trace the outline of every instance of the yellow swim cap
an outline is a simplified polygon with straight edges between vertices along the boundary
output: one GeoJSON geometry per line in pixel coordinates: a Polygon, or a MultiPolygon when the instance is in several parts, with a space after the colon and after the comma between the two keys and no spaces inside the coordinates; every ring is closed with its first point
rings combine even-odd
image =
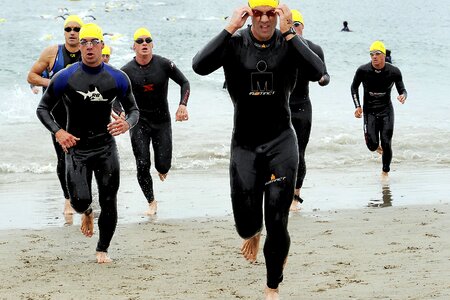
{"type": "Polygon", "coordinates": [[[294,23],[297,22],[299,22],[303,24],[304,26],[304,20],[302,15],[298,10],[292,9],[291,11],[292,15],[292,19],[294,23]]]}
{"type": "Polygon", "coordinates": [[[386,55],[386,49],[384,43],[378,40],[378,41],[373,42],[371,46],[370,47],[370,52],[375,51],[380,51],[384,54],[386,55]]]}
{"type": "Polygon", "coordinates": [[[270,6],[274,8],[276,8],[279,4],[279,0],[249,0],[248,3],[249,7],[252,9],[259,6],[270,6]]]}
{"type": "Polygon", "coordinates": [[[102,50],[102,55],[111,55],[111,50],[109,46],[105,45],[104,44],[104,48],[102,50]]]}
{"type": "Polygon", "coordinates": [[[79,34],[79,38],[80,40],[86,38],[86,37],[99,39],[99,40],[103,41],[103,33],[101,28],[97,25],[93,23],[87,23],[89,24],[85,24],[81,29],[79,34]]]}
{"type": "Polygon", "coordinates": [[[148,29],[147,29],[143,27],[140,28],[135,31],[133,38],[135,39],[133,40],[135,40],[142,36],[148,37],[152,38],[152,36],[148,29]]]}
{"type": "Polygon", "coordinates": [[[81,28],[84,24],[84,23],[79,16],[75,15],[70,15],[65,19],[64,23],[64,27],[66,27],[68,23],[73,22],[78,23],[80,26],[81,28]]]}

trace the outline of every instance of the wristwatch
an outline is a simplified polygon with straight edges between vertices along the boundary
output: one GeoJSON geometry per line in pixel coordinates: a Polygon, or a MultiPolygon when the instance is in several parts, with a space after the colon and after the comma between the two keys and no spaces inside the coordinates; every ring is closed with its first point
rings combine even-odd
{"type": "Polygon", "coordinates": [[[294,28],[293,27],[289,27],[291,28],[287,31],[283,33],[282,32],[282,37],[286,37],[291,34],[297,35],[295,34],[297,34],[294,28]]]}

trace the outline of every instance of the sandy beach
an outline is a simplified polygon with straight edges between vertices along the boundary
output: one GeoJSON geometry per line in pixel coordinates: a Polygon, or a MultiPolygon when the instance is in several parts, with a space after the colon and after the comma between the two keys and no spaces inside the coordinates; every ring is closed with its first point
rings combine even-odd
{"type": "MultiPolygon", "coordinates": [[[[0,299],[262,299],[265,269],[262,251],[256,264],[248,264],[239,253],[241,241],[235,232],[232,216],[222,218],[209,218],[159,221],[155,219],[133,224],[119,224],[109,252],[115,262],[105,265],[96,265],[94,253],[97,237],[87,238],[82,236],[77,225],[39,230],[4,230],[0,232],[0,299]]],[[[450,204],[437,204],[428,206],[390,207],[379,209],[367,208],[356,210],[319,211],[307,214],[301,212],[291,214],[289,226],[292,242],[284,281],[280,286],[282,299],[450,299],[450,204]]]]}

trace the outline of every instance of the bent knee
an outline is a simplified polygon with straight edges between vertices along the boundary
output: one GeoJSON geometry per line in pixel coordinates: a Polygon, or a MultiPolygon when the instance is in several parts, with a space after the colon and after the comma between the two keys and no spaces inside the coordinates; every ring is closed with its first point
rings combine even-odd
{"type": "Polygon", "coordinates": [[[83,213],[88,210],[91,204],[91,200],[89,199],[74,199],[72,196],[71,199],[70,203],[73,209],[78,213],[83,213]]]}

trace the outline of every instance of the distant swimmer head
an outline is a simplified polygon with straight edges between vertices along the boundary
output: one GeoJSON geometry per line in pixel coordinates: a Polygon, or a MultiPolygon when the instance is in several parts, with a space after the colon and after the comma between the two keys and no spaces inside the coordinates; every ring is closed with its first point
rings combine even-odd
{"type": "Polygon", "coordinates": [[[102,55],[109,55],[107,56],[111,55],[111,48],[109,46],[105,45],[104,44],[104,48],[102,50],[102,55]]]}
{"type": "Polygon", "coordinates": [[[348,26],[348,22],[347,21],[343,21],[343,26],[346,27],[348,26]]]}
{"type": "Polygon", "coordinates": [[[295,25],[296,27],[300,25],[300,22],[303,26],[304,24],[304,20],[302,15],[298,10],[292,9],[291,11],[292,15],[292,19],[294,23],[294,27],[295,25]]]}
{"type": "Polygon", "coordinates": [[[269,6],[275,8],[279,5],[279,0],[249,0],[248,3],[249,7],[252,9],[259,6],[269,6]]]}
{"type": "Polygon", "coordinates": [[[83,25],[80,31],[79,36],[79,40],[81,41],[82,39],[89,38],[97,39],[101,41],[103,41],[103,32],[101,28],[96,24],[92,23],[88,23],[84,25],[83,25]]]}
{"type": "Polygon", "coordinates": [[[77,23],[81,28],[84,24],[84,23],[79,16],[75,15],[70,15],[65,19],[64,24],[64,28],[66,28],[69,23],[77,23]]]}
{"type": "Polygon", "coordinates": [[[151,39],[152,39],[152,36],[149,30],[143,27],[141,27],[136,30],[133,36],[133,40],[136,41],[138,38],[143,37],[145,38],[148,37],[151,39]]]}
{"type": "Polygon", "coordinates": [[[384,43],[378,40],[374,42],[373,42],[371,46],[370,45],[370,50],[369,50],[371,54],[373,53],[380,52],[386,55],[386,49],[384,43]]]}

